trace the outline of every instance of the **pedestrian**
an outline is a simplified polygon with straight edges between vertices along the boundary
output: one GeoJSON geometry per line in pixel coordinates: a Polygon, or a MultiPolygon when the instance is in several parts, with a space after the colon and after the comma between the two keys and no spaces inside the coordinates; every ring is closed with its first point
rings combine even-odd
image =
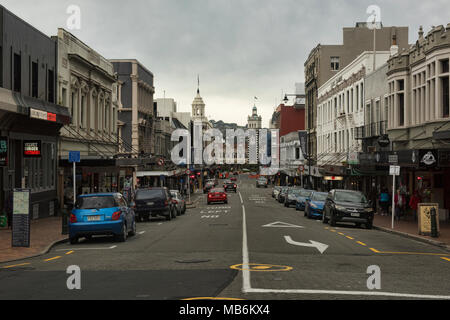
{"type": "Polygon", "coordinates": [[[406,205],[406,200],[404,194],[402,194],[400,189],[398,189],[396,193],[394,198],[395,212],[395,218],[396,216],[397,220],[400,220],[400,218],[403,214],[405,205],[406,205]]]}
{"type": "Polygon", "coordinates": [[[385,187],[380,194],[379,201],[379,202],[381,209],[381,215],[384,216],[388,214],[389,202],[389,194],[387,189],[385,187]]]}
{"type": "Polygon", "coordinates": [[[414,214],[414,220],[417,221],[417,211],[418,205],[421,201],[420,196],[419,196],[417,191],[414,191],[413,195],[411,196],[409,201],[409,205],[414,214]]]}

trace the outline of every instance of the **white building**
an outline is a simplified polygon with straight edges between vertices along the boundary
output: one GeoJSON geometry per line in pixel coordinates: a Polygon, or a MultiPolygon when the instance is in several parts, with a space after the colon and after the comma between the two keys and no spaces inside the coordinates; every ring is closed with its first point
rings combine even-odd
{"type": "Polygon", "coordinates": [[[177,105],[176,101],[172,98],[157,98],[159,99],[155,99],[155,100],[157,107],[157,117],[166,118],[171,118],[173,117],[172,113],[177,112],[177,105]]]}
{"type": "MultiPolygon", "coordinates": [[[[364,95],[364,77],[373,71],[373,62],[374,56],[373,52],[363,52],[362,54],[331,78],[323,85],[318,89],[317,130],[317,155],[318,165],[322,166],[327,165],[338,166],[347,161],[348,157],[362,151],[362,145],[360,141],[355,139],[355,128],[360,127],[364,125],[365,104],[364,95]]],[[[375,57],[376,63],[375,70],[386,63],[390,55],[390,51],[377,51],[375,57]]]]}

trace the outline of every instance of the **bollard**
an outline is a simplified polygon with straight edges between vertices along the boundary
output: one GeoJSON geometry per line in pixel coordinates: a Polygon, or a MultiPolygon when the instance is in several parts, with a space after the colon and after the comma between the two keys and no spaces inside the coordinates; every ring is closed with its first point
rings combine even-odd
{"type": "Polygon", "coordinates": [[[436,210],[434,207],[430,209],[430,213],[431,231],[431,237],[438,237],[437,222],[436,210]]]}

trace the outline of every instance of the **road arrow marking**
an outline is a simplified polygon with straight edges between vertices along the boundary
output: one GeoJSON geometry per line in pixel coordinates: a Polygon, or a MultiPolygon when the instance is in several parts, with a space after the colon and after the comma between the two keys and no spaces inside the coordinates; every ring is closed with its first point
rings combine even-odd
{"type": "Polygon", "coordinates": [[[298,246],[310,247],[314,247],[318,249],[321,254],[328,248],[328,245],[318,242],[312,240],[308,240],[311,242],[309,243],[304,243],[293,241],[290,236],[284,236],[285,240],[290,244],[298,246]]]}
{"type": "Polygon", "coordinates": [[[300,228],[305,228],[302,226],[296,225],[288,223],[278,221],[268,224],[261,226],[264,227],[283,227],[300,228]]]}

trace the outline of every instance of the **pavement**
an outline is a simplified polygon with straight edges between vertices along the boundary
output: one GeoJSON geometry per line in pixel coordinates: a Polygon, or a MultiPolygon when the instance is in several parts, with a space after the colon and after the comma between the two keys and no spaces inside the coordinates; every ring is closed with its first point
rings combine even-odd
{"type": "Polygon", "coordinates": [[[369,230],[342,223],[333,228],[319,220],[309,219],[294,208],[286,208],[271,197],[271,188],[256,189],[255,180],[243,175],[238,182],[238,193],[229,193],[228,204],[207,205],[205,196],[200,195],[196,208],[188,209],[185,214],[169,221],[157,218],[137,224],[137,234],[123,242],[114,242],[111,237],[94,237],[90,241],[83,239],[76,245],[66,243],[54,245],[46,254],[11,263],[0,263],[0,299],[99,299],[166,300],[220,298],[255,300],[307,300],[450,299],[450,253],[440,247],[376,229],[369,230]],[[79,266],[81,289],[69,290],[67,286],[69,278],[67,271],[69,266],[79,266]],[[374,282],[380,285],[375,288],[368,285],[374,282]]]}
{"type": "Polygon", "coordinates": [[[12,235],[11,229],[5,228],[0,228],[0,263],[22,259],[46,253],[52,245],[61,241],[67,240],[67,235],[62,235],[62,224],[61,217],[51,217],[47,218],[32,220],[30,227],[30,248],[22,247],[11,247],[12,235]]]}
{"type": "Polygon", "coordinates": [[[440,221],[440,225],[439,236],[435,238],[430,236],[419,235],[418,230],[418,223],[411,217],[403,218],[399,221],[395,220],[394,223],[394,229],[392,229],[392,216],[381,216],[380,214],[376,214],[374,218],[374,227],[375,227],[383,231],[395,233],[406,237],[410,237],[415,239],[419,241],[424,241],[432,244],[450,249],[450,222],[446,222],[440,221]]]}

